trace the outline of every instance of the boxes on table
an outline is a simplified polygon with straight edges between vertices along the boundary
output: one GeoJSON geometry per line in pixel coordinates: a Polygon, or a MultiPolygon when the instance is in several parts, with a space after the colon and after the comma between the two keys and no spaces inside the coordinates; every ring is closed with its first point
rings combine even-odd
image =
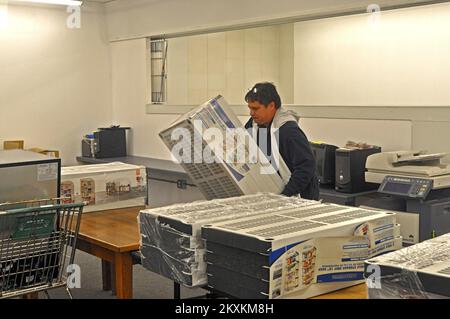
{"type": "Polygon", "coordinates": [[[247,214],[255,214],[259,212],[250,212],[247,206],[258,203],[262,200],[279,199],[280,195],[264,194],[257,194],[236,198],[221,199],[209,201],[197,201],[186,204],[178,204],[140,211],[139,218],[140,233],[141,235],[140,246],[142,265],[147,269],[160,274],[188,287],[202,286],[207,284],[206,263],[205,259],[206,249],[205,241],[201,237],[201,226],[209,223],[228,220],[233,220],[247,214]]]}
{"type": "Polygon", "coordinates": [[[363,277],[364,261],[372,256],[401,248],[399,225],[395,224],[395,215],[390,213],[329,204],[272,194],[257,194],[209,201],[200,201],[184,205],[177,205],[142,211],[139,216],[140,223],[142,263],[144,267],[188,286],[207,284],[211,288],[237,298],[307,298],[360,283],[363,277]]]}
{"type": "Polygon", "coordinates": [[[433,299],[450,298],[450,233],[449,233],[391,253],[368,260],[365,264],[366,278],[368,278],[369,296],[370,299],[433,299]]]}
{"type": "Polygon", "coordinates": [[[61,168],[61,196],[66,197],[65,202],[69,203],[74,202],[85,202],[84,212],[138,206],[144,206],[146,201],[147,191],[147,180],[145,167],[118,162],[111,163],[88,165],[65,167],[61,168]]]}
{"type": "MultiPolygon", "coordinates": [[[[400,226],[395,222],[395,214],[352,207],[313,202],[312,206],[299,203],[290,207],[262,209],[258,207],[259,214],[231,221],[216,223],[202,227],[202,237],[207,242],[207,259],[208,286],[232,296],[240,298],[307,298],[354,285],[362,282],[364,269],[364,261],[374,256],[401,248],[400,226]]],[[[278,203],[282,203],[292,199],[281,197],[278,203]]]]}

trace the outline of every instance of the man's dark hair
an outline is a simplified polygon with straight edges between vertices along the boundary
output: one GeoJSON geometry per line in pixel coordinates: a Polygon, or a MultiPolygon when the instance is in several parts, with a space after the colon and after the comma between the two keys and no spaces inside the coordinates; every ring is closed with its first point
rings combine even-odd
{"type": "Polygon", "coordinates": [[[274,102],[277,110],[281,107],[281,100],[279,95],[274,84],[267,82],[261,82],[263,83],[258,83],[254,85],[252,89],[246,94],[245,99],[246,102],[258,102],[263,105],[267,107],[269,103],[274,102]]]}

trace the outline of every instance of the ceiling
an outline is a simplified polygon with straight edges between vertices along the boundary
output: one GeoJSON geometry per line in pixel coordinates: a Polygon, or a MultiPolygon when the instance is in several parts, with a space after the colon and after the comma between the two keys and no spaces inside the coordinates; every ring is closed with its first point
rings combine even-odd
{"type": "Polygon", "coordinates": [[[102,3],[106,3],[111,2],[116,0],[85,0],[83,1],[90,2],[95,2],[102,3]]]}

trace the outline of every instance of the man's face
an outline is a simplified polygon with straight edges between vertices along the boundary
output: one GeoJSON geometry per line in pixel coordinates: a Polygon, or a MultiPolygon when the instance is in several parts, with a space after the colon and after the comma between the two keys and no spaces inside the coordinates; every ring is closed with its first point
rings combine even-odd
{"type": "Polygon", "coordinates": [[[256,101],[252,101],[254,102],[248,102],[248,107],[250,112],[250,116],[251,116],[254,122],[261,126],[262,125],[268,125],[272,120],[275,115],[276,111],[275,103],[271,102],[266,106],[256,101]]]}

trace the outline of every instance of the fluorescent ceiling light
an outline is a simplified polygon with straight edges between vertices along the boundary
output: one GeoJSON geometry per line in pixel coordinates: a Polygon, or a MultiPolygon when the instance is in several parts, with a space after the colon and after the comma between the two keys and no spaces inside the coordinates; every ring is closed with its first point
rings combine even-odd
{"type": "Polygon", "coordinates": [[[64,5],[71,6],[81,6],[83,2],[84,1],[70,0],[16,0],[14,1],[23,2],[35,3],[50,4],[64,5]]]}

